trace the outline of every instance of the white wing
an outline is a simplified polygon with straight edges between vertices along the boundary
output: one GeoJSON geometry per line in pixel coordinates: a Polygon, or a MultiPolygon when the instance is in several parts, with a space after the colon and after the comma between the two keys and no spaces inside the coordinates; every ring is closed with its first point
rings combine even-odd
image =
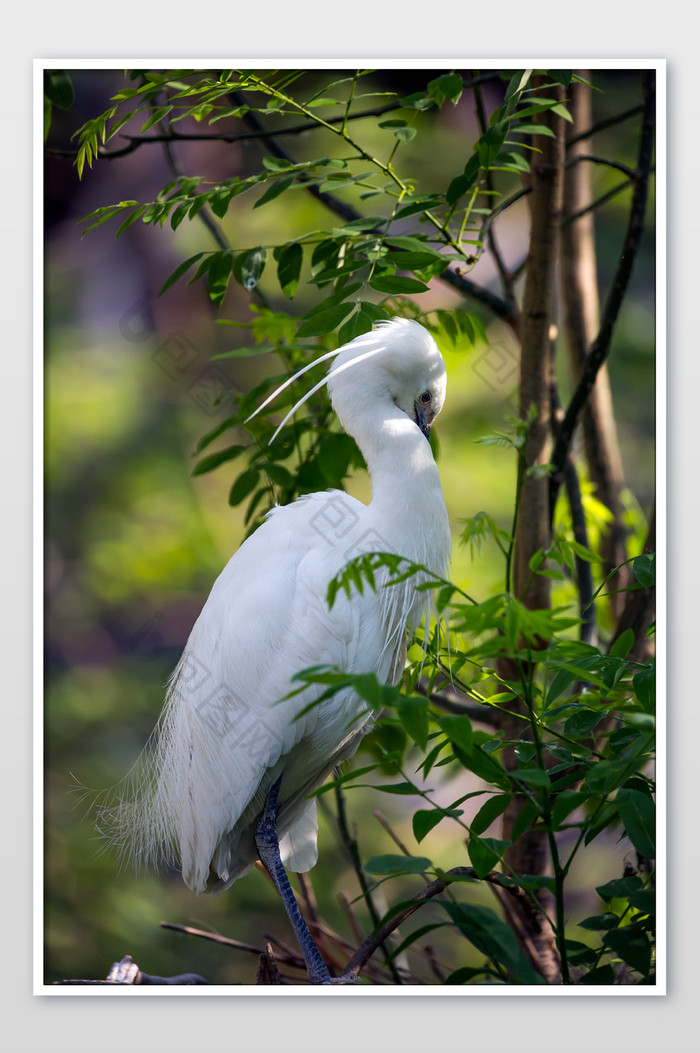
{"type": "Polygon", "coordinates": [[[303,497],[290,506],[276,509],[234,555],[214,585],[174,674],[148,763],[147,774],[133,801],[120,802],[109,816],[119,842],[140,861],[163,859],[180,864],[185,882],[196,891],[223,891],[257,859],[254,829],[269,788],[283,770],[278,827],[283,861],[292,870],[308,870],[316,861],[316,803],[307,797],[341,761],[354,753],[372,714],[354,692],[343,692],[303,713],[322,689],[310,687],[296,697],[280,702],[295,687],[290,678],[304,668],[323,663],[349,671],[374,671],[384,683],[401,672],[407,612],[397,589],[338,596],[331,611],[325,601],[329,582],[353,555],[383,547],[372,532],[369,508],[344,494],[335,491],[303,497]]]}

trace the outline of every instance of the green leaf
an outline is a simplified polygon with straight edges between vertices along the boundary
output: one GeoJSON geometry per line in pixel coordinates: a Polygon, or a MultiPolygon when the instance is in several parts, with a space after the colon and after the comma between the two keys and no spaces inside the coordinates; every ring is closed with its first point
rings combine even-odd
{"type": "Polygon", "coordinates": [[[479,976],[485,975],[486,971],[484,968],[468,967],[461,967],[449,975],[445,981],[445,985],[462,985],[479,976]]]}
{"type": "Polygon", "coordinates": [[[478,834],[484,833],[488,828],[497,818],[503,814],[511,800],[511,794],[500,794],[492,797],[484,803],[472,821],[470,827],[473,833],[478,834]]]}
{"type": "Polygon", "coordinates": [[[117,238],[133,223],[142,216],[145,211],[146,211],[147,205],[142,205],[133,211],[123,222],[117,230],[114,237],[117,238]]]}
{"type": "Polygon", "coordinates": [[[358,454],[358,450],[355,441],[349,436],[345,434],[328,434],[324,439],[318,454],[318,464],[329,486],[338,487],[347,473],[349,465],[358,454]]]}
{"type": "Polygon", "coordinates": [[[413,270],[435,266],[435,265],[443,262],[446,268],[450,262],[447,258],[431,251],[418,250],[420,251],[408,251],[390,252],[384,257],[382,262],[401,270],[413,270]]]}
{"type": "Polygon", "coordinates": [[[588,772],[585,779],[585,785],[594,792],[608,793],[622,784],[634,771],[637,766],[637,761],[621,758],[599,761],[588,772]]]}
{"type": "Polygon", "coordinates": [[[504,97],[506,101],[510,100],[524,88],[528,82],[532,74],[533,70],[518,70],[511,78],[506,89],[504,97]]]}
{"type": "Polygon", "coordinates": [[[636,925],[628,925],[611,931],[604,937],[604,944],[608,947],[627,964],[645,976],[649,973],[651,962],[651,945],[648,937],[642,928],[636,925]]]}
{"type": "Polygon", "coordinates": [[[505,789],[510,789],[509,778],[504,768],[496,759],[485,752],[480,746],[476,745],[467,753],[454,743],[454,751],[464,766],[466,768],[485,781],[505,789]]]}
{"type": "Polygon", "coordinates": [[[589,735],[605,715],[604,713],[580,707],[567,719],[564,725],[564,732],[573,737],[580,737],[589,735]]]}
{"type": "Polygon", "coordinates": [[[552,112],[573,124],[573,118],[567,107],[562,103],[557,102],[550,108],[552,112]]]}
{"type": "Polygon", "coordinates": [[[590,916],[578,923],[579,927],[589,930],[596,931],[606,931],[616,927],[619,923],[619,919],[618,915],[611,912],[607,912],[602,914],[590,916]]]}
{"type": "Polygon", "coordinates": [[[289,174],[275,179],[259,199],[254,203],[253,208],[255,209],[267,203],[280,195],[294,183],[295,179],[295,174],[289,174]]]}
{"type": "Polygon", "coordinates": [[[320,97],[307,102],[305,105],[308,107],[328,106],[337,105],[341,105],[340,101],[336,99],[328,97],[320,97]]]}
{"type": "Polygon", "coordinates": [[[161,296],[166,291],[200,259],[205,253],[200,251],[187,259],[176,268],[168,278],[160,290],[158,295],[161,296]]]}
{"type": "Polygon", "coordinates": [[[170,217],[170,222],[172,230],[176,230],[188,214],[191,206],[191,200],[188,198],[177,206],[173,211],[170,217]]]}
{"type": "Polygon", "coordinates": [[[458,818],[463,812],[458,809],[449,809],[435,808],[433,809],[419,809],[413,814],[412,824],[414,836],[419,843],[445,818],[458,818]]]}
{"type": "Polygon", "coordinates": [[[510,841],[491,838],[483,838],[471,837],[468,844],[468,850],[471,861],[478,877],[482,879],[496,867],[506,849],[511,845],[510,841]]]}
{"type": "Polygon", "coordinates": [[[576,674],[572,671],[565,669],[561,669],[555,676],[547,692],[545,700],[545,708],[549,707],[576,679],[576,674]]]}
{"type": "Polygon", "coordinates": [[[193,453],[197,455],[223,433],[238,423],[238,417],[229,417],[219,423],[199,440],[193,453]]]}
{"type": "Polygon", "coordinates": [[[511,830],[511,836],[513,843],[528,830],[532,824],[539,816],[540,812],[536,804],[530,801],[526,801],[517,816],[511,830]]]}
{"type": "Polygon", "coordinates": [[[374,787],[382,792],[399,795],[415,795],[417,792],[416,786],[408,782],[404,782],[400,783],[379,785],[374,787]]]}
{"type": "Polygon", "coordinates": [[[419,237],[404,235],[387,236],[384,240],[386,245],[391,247],[411,252],[428,253],[436,259],[441,259],[442,255],[438,250],[419,237]]]}
{"type": "Polygon", "coordinates": [[[614,752],[619,754],[625,749],[640,741],[643,733],[629,726],[624,726],[619,728],[609,736],[609,743],[611,748],[614,752]]]}
{"type": "Polygon", "coordinates": [[[405,198],[406,204],[396,211],[393,219],[399,219],[419,212],[423,212],[433,207],[437,207],[443,203],[442,197],[435,195],[421,195],[413,198],[405,198]]]}
{"type": "Polygon", "coordinates": [[[370,858],[364,865],[363,869],[369,873],[378,874],[421,874],[434,869],[432,861],[426,857],[412,857],[401,855],[392,855],[389,854],[370,858]]]}
{"type": "Polygon", "coordinates": [[[582,965],[589,965],[598,960],[598,954],[595,949],[584,943],[566,938],[565,943],[570,964],[575,966],[582,965]]]}
{"type": "Polygon", "coordinates": [[[570,549],[582,560],[586,562],[596,563],[601,563],[604,561],[602,556],[578,542],[572,539],[560,541],[560,546],[565,546],[570,549]]]}
{"type": "Polygon", "coordinates": [[[461,96],[463,89],[463,84],[462,77],[456,73],[450,73],[442,75],[428,83],[427,88],[429,94],[439,106],[446,100],[451,101],[453,105],[457,105],[461,96]]]}
{"type": "Polygon", "coordinates": [[[501,152],[495,160],[493,167],[498,168],[502,167],[509,171],[511,171],[528,174],[531,168],[530,164],[527,159],[518,153],[510,152],[501,152]]]}
{"type": "Polygon", "coordinates": [[[643,885],[642,879],[635,875],[624,878],[614,879],[600,886],[596,886],[596,890],[601,897],[608,902],[613,899],[618,898],[625,899],[632,893],[642,889],[643,885]]]}
{"type": "Polygon", "coordinates": [[[339,331],[339,340],[341,345],[346,343],[358,336],[371,331],[373,324],[376,319],[374,312],[367,309],[367,307],[374,308],[375,305],[369,305],[360,303],[349,319],[342,326],[339,331]]]}
{"type": "Polygon", "coordinates": [[[480,162],[478,153],[474,153],[469,159],[462,174],[454,178],[449,185],[446,194],[447,202],[452,205],[456,203],[466,192],[470,190],[476,181],[480,170],[480,162]]]}
{"type": "Polygon", "coordinates": [[[230,506],[237,506],[251,493],[258,483],[260,473],[257,468],[251,468],[241,474],[235,481],[230,491],[228,502],[230,506]]]}
{"type": "Polygon", "coordinates": [[[615,973],[612,967],[607,964],[596,968],[581,977],[579,982],[582,984],[595,986],[602,985],[612,985],[615,981],[615,973]]]}
{"type": "Polygon", "coordinates": [[[299,282],[303,257],[303,248],[297,241],[284,247],[276,256],[278,263],[278,281],[283,292],[289,299],[293,298],[299,282]]]}
{"type": "Polygon", "coordinates": [[[609,654],[617,657],[626,658],[635,642],[635,632],[629,627],[616,639],[609,649],[609,654]]]}
{"type": "Polygon", "coordinates": [[[248,448],[243,445],[234,445],[205,457],[195,466],[192,472],[192,476],[198,476],[209,472],[223,464],[235,459],[248,448]]]}
{"type": "Polygon", "coordinates": [[[355,233],[376,228],[381,228],[386,224],[386,219],[381,216],[369,216],[365,217],[360,217],[343,224],[342,228],[338,228],[338,233],[344,233],[346,232],[355,233]]]}
{"type": "Polygon", "coordinates": [[[477,145],[479,164],[484,168],[488,168],[497,157],[505,140],[509,127],[509,121],[500,121],[485,131],[481,136],[477,145]]]}
{"type": "Polygon", "coordinates": [[[293,481],[293,477],[289,470],[282,466],[273,462],[260,464],[261,469],[268,475],[271,480],[279,486],[288,487],[292,485],[293,481]]]}
{"type": "Polygon", "coordinates": [[[471,721],[466,715],[449,715],[438,718],[438,724],[447,737],[450,742],[458,746],[466,753],[470,753],[473,745],[473,735],[471,721]]]}
{"type": "Polygon", "coordinates": [[[646,915],[654,916],[656,904],[656,892],[654,888],[649,888],[630,893],[628,897],[629,903],[637,910],[646,915]]]}
{"type": "Polygon", "coordinates": [[[640,585],[644,588],[650,588],[654,586],[655,582],[655,553],[637,556],[632,562],[632,568],[636,578],[640,585]]]}
{"type": "Polygon", "coordinates": [[[292,166],[292,162],[286,158],[280,158],[269,155],[264,155],[262,159],[263,167],[269,171],[275,172],[284,171],[288,169],[292,166]]]}
{"type": "Polygon", "coordinates": [[[377,291],[392,294],[412,294],[428,291],[428,286],[417,279],[394,275],[379,275],[370,280],[370,287],[377,291]]]}
{"type": "Polygon", "coordinates": [[[530,891],[541,888],[546,888],[550,891],[554,892],[555,888],[555,882],[554,878],[541,875],[533,875],[521,874],[516,878],[512,878],[506,875],[502,875],[500,883],[506,887],[513,885],[530,891]]]}
{"type": "Polygon", "coordinates": [[[400,105],[406,108],[416,109],[422,111],[432,108],[436,104],[429,94],[421,92],[417,92],[399,99],[400,105]]]}
{"type": "Polygon", "coordinates": [[[208,290],[211,301],[219,307],[226,293],[234,261],[233,253],[229,250],[223,250],[214,254],[208,270],[208,290]]]}
{"type": "MultiPolygon", "coordinates": [[[[212,211],[219,219],[223,219],[227,212],[232,198],[236,193],[240,192],[245,188],[245,184],[240,183],[233,187],[226,187],[222,186],[217,188],[212,192],[199,195],[199,198],[204,200],[208,204],[212,211]]],[[[190,216],[193,214],[191,209],[190,216]]]]}
{"type": "Polygon", "coordinates": [[[573,77],[573,71],[560,69],[555,69],[553,70],[547,70],[547,75],[552,78],[555,82],[561,84],[565,87],[569,86],[573,77]]]}
{"type": "Polygon", "coordinates": [[[52,104],[63,110],[68,110],[73,104],[75,97],[71,79],[63,70],[45,70],[44,75],[44,93],[52,104]]]}
{"type": "Polygon", "coordinates": [[[445,928],[445,923],[440,922],[425,925],[413,931],[406,936],[397,947],[391,949],[391,959],[395,960],[406,951],[405,950],[418,940],[436,929],[445,928]]]}
{"type": "Polygon", "coordinates": [[[653,714],[655,709],[655,668],[651,665],[648,666],[635,675],[633,679],[633,685],[636,696],[645,713],[653,714]]]}
{"type": "Polygon", "coordinates": [[[618,792],[616,799],[619,806],[619,814],[627,834],[635,848],[644,856],[651,859],[655,858],[655,805],[653,800],[643,792],[622,787],[618,792]]]}
{"type": "Polygon", "coordinates": [[[252,290],[258,283],[262,275],[267,259],[267,249],[258,247],[239,254],[236,258],[233,265],[233,273],[238,282],[248,291],[252,290]]]}
{"type": "Polygon", "coordinates": [[[441,900],[437,902],[469,940],[477,949],[507,970],[517,983],[539,985],[544,983],[542,976],[535,972],[524,953],[521,949],[511,928],[490,909],[476,904],[458,903],[441,900]]]}
{"type": "Polygon", "coordinates": [[[297,337],[302,338],[307,337],[324,336],[334,331],[353,309],[353,303],[342,303],[337,305],[312,316],[302,323],[297,331],[297,337]]]}
{"type": "Polygon", "coordinates": [[[574,810],[591,798],[591,794],[581,791],[570,791],[564,790],[555,797],[552,807],[551,816],[552,827],[556,829],[563,823],[574,810]]]}
{"type": "Polygon", "coordinates": [[[141,127],[140,132],[143,133],[160,121],[172,111],[173,107],[172,105],[167,105],[155,109],[141,127]]]}
{"type": "Polygon", "coordinates": [[[545,125],[533,123],[526,121],[521,124],[511,126],[510,133],[520,133],[528,135],[542,135],[554,138],[555,134],[552,129],[545,125]]]}
{"type": "Polygon", "coordinates": [[[548,789],[551,788],[551,781],[547,772],[539,768],[533,767],[534,768],[517,769],[512,772],[512,776],[519,781],[523,782],[527,785],[536,788],[548,789]]]}
{"type": "Polygon", "coordinates": [[[428,700],[417,696],[410,697],[400,697],[396,703],[397,714],[400,722],[408,734],[421,750],[426,750],[429,726],[428,719],[428,700]]]}

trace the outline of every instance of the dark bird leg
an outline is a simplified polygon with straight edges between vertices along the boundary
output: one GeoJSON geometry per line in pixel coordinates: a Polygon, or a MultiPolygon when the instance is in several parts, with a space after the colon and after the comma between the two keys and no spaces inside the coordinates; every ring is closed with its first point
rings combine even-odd
{"type": "Polygon", "coordinates": [[[292,926],[306,964],[311,984],[326,984],[343,981],[333,980],[316,946],[298,905],[280,857],[279,842],[277,830],[278,798],[282,776],[280,776],[270,789],[256,831],[255,838],[260,860],[267,869],[280,896],[292,926]]]}

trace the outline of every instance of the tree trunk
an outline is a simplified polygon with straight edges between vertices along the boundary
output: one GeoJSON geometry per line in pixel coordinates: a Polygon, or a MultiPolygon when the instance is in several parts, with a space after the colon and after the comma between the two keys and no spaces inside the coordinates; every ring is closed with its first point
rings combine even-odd
{"type": "MultiPolygon", "coordinates": [[[[557,259],[563,200],[564,120],[548,110],[546,117],[538,115],[554,131],[554,137],[536,136],[533,141],[536,151],[533,155],[530,192],[531,236],[522,314],[520,389],[520,416],[525,419],[534,414],[525,445],[525,472],[516,531],[513,592],[531,610],[550,606],[549,579],[543,576],[530,574],[529,561],[535,552],[548,547],[550,541],[548,476],[536,466],[548,464],[550,456],[550,342],[553,334],[557,259]]],[[[556,983],[560,977],[559,962],[551,930],[545,926],[536,932],[529,918],[508,919],[536,965],[550,983],[556,983]]],[[[542,875],[548,872],[549,854],[546,836],[528,830],[506,851],[506,863],[519,874],[542,875]]],[[[519,739],[527,729],[527,711],[524,701],[509,702],[509,708],[523,713],[522,718],[503,713],[500,731],[505,739],[519,739]]],[[[510,840],[513,825],[524,805],[524,799],[515,794],[503,818],[503,837],[510,840]]],[[[499,670],[506,680],[518,681],[517,671],[513,662],[503,661],[499,670]]],[[[504,750],[504,765],[511,771],[518,765],[513,747],[504,750]]],[[[546,906],[547,894],[542,894],[541,901],[546,906]]]]}
{"type": "MultiPolygon", "coordinates": [[[[561,239],[561,279],[563,318],[574,386],[580,381],[586,355],[598,332],[600,317],[593,214],[587,211],[573,222],[565,222],[567,218],[586,208],[593,200],[591,165],[588,161],[571,162],[589,152],[590,145],[587,139],[576,138],[592,127],[591,90],[589,84],[572,82],[568,89],[573,120],[572,138],[577,139],[567,150],[567,167],[564,178],[564,223],[561,239]]],[[[601,368],[582,414],[583,441],[589,476],[596,489],[596,496],[611,512],[613,519],[604,540],[602,553],[606,575],[626,560],[625,530],[622,520],[621,494],[624,479],[606,364],[601,368]]],[[[611,581],[610,590],[621,589],[628,585],[629,569],[624,567],[611,581]]],[[[613,618],[618,618],[624,595],[609,596],[613,618]]],[[[588,71],[578,71],[587,81],[588,71]]]]}

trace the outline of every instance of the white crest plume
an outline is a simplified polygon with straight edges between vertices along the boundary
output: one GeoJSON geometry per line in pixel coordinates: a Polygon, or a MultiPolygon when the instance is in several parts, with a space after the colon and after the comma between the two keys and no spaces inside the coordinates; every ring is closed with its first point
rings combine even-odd
{"type": "MultiPolygon", "coordinates": [[[[336,369],[328,372],[325,376],[300,398],[277,427],[269,441],[273,442],[281,430],[300,408],[321,388],[328,382],[332,372],[336,375],[385,350],[384,346],[375,346],[366,352],[353,358],[336,369]]],[[[375,332],[376,328],[368,333],[364,333],[334,350],[326,353],[306,365],[285,381],[268,396],[244,422],[247,423],[263,410],[280,394],[296,380],[317,365],[344,352],[355,340],[360,341],[375,332]]],[[[391,320],[377,322],[377,328],[391,324],[391,320]]]]}

